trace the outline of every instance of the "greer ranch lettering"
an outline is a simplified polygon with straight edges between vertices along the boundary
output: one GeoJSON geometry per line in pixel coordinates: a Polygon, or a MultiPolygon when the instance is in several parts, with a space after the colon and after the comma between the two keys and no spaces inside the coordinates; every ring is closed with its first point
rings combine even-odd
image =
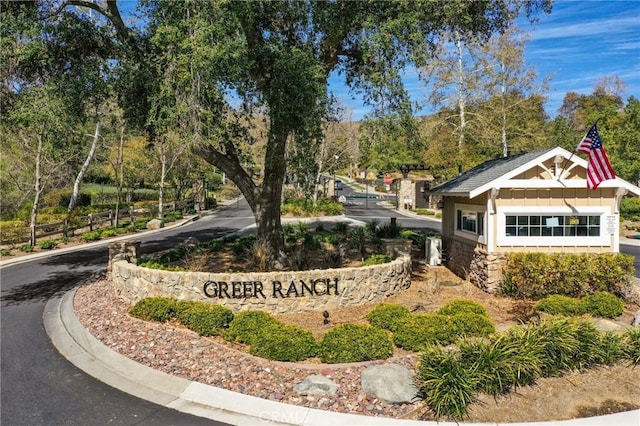
{"type": "Polygon", "coordinates": [[[267,298],[267,297],[278,298],[321,296],[340,295],[338,278],[319,278],[305,280],[299,279],[284,283],[278,280],[273,280],[266,285],[260,281],[206,281],[203,286],[203,291],[204,295],[210,298],[230,299],[267,298]]]}

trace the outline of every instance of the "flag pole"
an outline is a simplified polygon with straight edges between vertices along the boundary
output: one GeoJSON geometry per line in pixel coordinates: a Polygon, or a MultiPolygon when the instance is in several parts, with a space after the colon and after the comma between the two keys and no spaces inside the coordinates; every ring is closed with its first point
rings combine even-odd
{"type": "MultiPolygon", "coordinates": [[[[571,160],[577,150],[574,149],[569,158],[565,160],[561,167],[562,171],[558,176],[557,180],[560,181],[562,174],[567,163],[568,162],[571,160]]],[[[600,119],[601,118],[597,118],[594,124],[589,128],[585,134],[585,137],[588,133],[590,128],[591,129],[594,125],[595,127],[600,119]]],[[[582,140],[585,138],[583,137],[581,140],[582,140]]]]}

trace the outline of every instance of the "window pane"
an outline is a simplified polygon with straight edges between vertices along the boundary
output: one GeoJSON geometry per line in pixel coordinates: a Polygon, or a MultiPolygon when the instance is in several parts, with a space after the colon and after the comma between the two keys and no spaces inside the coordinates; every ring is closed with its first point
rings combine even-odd
{"type": "Polygon", "coordinates": [[[518,236],[528,236],[528,227],[518,227],[518,236]]]}
{"type": "Polygon", "coordinates": [[[530,225],[539,225],[541,224],[540,217],[541,216],[529,216],[529,221],[530,225]]]}
{"type": "Polygon", "coordinates": [[[516,223],[516,216],[506,216],[506,225],[515,225],[516,223]]]}
{"type": "Polygon", "coordinates": [[[477,219],[478,221],[477,226],[478,224],[478,229],[477,231],[478,235],[484,235],[484,213],[480,212],[477,213],[477,219]]]}
{"type": "Polygon", "coordinates": [[[600,236],[600,228],[598,227],[593,227],[589,228],[589,236],[600,236]]]}
{"type": "Polygon", "coordinates": [[[534,227],[530,227],[530,236],[540,236],[541,234],[541,228],[538,226],[532,226],[534,227]]]}
{"type": "Polygon", "coordinates": [[[506,227],[506,235],[509,236],[516,236],[516,227],[506,227]]]}
{"type": "Polygon", "coordinates": [[[518,216],[518,225],[527,225],[528,223],[528,216],[518,216]]]}
{"type": "Polygon", "coordinates": [[[554,228],[548,227],[543,227],[542,230],[542,236],[551,236],[552,234],[552,229],[554,228]]]}
{"type": "Polygon", "coordinates": [[[578,226],[577,229],[577,236],[587,236],[587,227],[585,226],[578,226]]]}
{"type": "Polygon", "coordinates": [[[553,227],[553,236],[564,236],[563,227],[557,226],[559,227],[553,227]]]}
{"type": "Polygon", "coordinates": [[[565,236],[575,236],[576,234],[576,228],[572,226],[573,227],[567,227],[565,230],[565,236]]]}

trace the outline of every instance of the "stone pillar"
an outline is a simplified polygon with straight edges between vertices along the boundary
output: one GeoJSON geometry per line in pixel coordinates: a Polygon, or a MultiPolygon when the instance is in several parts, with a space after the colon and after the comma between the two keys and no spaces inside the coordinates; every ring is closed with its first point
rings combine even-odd
{"type": "Polygon", "coordinates": [[[411,179],[403,179],[400,181],[400,185],[398,193],[398,209],[403,210],[411,210],[415,205],[415,185],[411,179]]]}
{"type": "Polygon", "coordinates": [[[110,274],[112,269],[112,263],[116,261],[125,260],[129,263],[137,264],[139,257],[141,241],[122,241],[120,242],[114,242],[109,244],[109,257],[107,269],[107,273],[110,274]]]}

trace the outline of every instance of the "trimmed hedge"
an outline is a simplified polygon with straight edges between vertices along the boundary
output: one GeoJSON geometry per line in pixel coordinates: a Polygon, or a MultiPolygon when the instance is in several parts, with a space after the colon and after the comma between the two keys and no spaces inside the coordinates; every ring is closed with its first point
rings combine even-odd
{"type": "Polygon", "coordinates": [[[485,307],[478,303],[474,301],[468,300],[454,300],[447,303],[438,310],[437,313],[443,315],[455,315],[463,313],[471,313],[480,315],[487,316],[487,311],[485,307]]]}
{"type": "Polygon", "coordinates": [[[265,311],[246,311],[236,314],[230,323],[228,329],[223,333],[223,337],[229,341],[252,345],[260,333],[264,330],[279,322],[265,311]]]}
{"type": "Polygon", "coordinates": [[[309,331],[293,325],[286,325],[275,321],[260,330],[252,339],[249,351],[253,355],[276,361],[294,362],[299,361],[315,356],[318,350],[318,345],[312,333],[309,331]]]}
{"type": "Polygon", "coordinates": [[[457,330],[451,317],[449,316],[437,314],[420,314],[407,317],[397,328],[393,335],[393,340],[396,346],[412,351],[417,352],[424,350],[427,346],[435,344],[446,345],[455,341],[458,336],[457,330]]]}
{"type": "Polygon", "coordinates": [[[598,291],[606,291],[621,296],[626,293],[634,275],[633,256],[619,253],[588,254],[544,253],[508,253],[505,270],[500,286],[500,291],[505,294],[521,298],[539,299],[554,294],[578,297],[598,291]]]}
{"type": "Polygon", "coordinates": [[[393,344],[390,335],[387,331],[368,325],[360,324],[352,324],[348,323],[335,327],[327,332],[320,343],[318,354],[322,362],[331,364],[356,362],[380,359],[386,359],[392,355],[393,351],[393,344]]]}
{"type": "Polygon", "coordinates": [[[377,306],[367,314],[367,319],[372,326],[387,330],[394,332],[401,325],[402,321],[411,315],[410,311],[405,307],[400,305],[388,303],[384,303],[377,306]]]}
{"type": "Polygon", "coordinates": [[[166,322],[174,318],[177,312],[177,305],[178,301],[176,299],[164,297],[153,297],[140,300],[128,310],[130,315],[143,320],[148,321],[166,322]]]}
{"type": "Polygon", "coordinates": [[[599,291],[579,299],[561,295],[552,295],[540,300],[536,305],[536,309],[554,315],[560,315],[573,316],[585,314],[590,314],[597,317],[614,318],[622,314],[624,310],[624,304],[622,300],[613,294],[606,292],[599,291]]]}
{"type": "Polygon", "coordinates": [[[184,304],[182,309],[178,309],[177,316],[180,322],[186,327],[202,336],[213,336],[220,335],[224,329],[228,327],[233,318],[233,314],[231,310],[219,305],[210,305],[196,302],[188,305],[184,304]]]}

